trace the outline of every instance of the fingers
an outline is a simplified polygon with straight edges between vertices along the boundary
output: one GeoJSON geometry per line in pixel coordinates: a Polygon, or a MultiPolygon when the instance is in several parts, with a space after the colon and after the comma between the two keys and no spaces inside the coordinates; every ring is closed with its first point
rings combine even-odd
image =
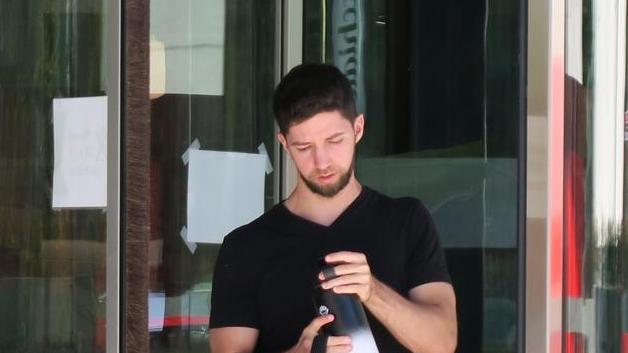
{"type": "Polygon", "coordinates": [[[329,336],[328,338],[327,345],[330,346],[334,346],[347,345],[351,344],[351,338],[348,336],[329,336]]]}
{"type": "Polygon", "coordinates": [[[341,353],[350,352],[352,349],[351,338],[347,336],[329,336],[327,343],[327,353],[341,353]]]}
{"type": "Polygon", "coordinates": [[[357,274],[349,274],[334,278],[334,279],[323,282],[320,286],[324,289],[329,289],[345,285],[369,285],[371,277],[369,273],[361,273],[357,274]]]}
{"type": "Polygon", "coordinates": [[[331,253],[325,256],[325,261],[328,263],[335,263],[339,262],[352,263],[366,263],[366,257],[363,253],[344,251],[337,252],[331,253]]]}
{"type": "Polygon", "coordinates": [[[322,281],[321,287],[327,290],[332,289],[334,293],[353,294],[357,294],[362,302],[366,302],[370,298],[372,282],[373,277],[365,255],[361,253],[344,251],[329,254],[325,256],[325,261],[329,263],[339,263],[333,268],[335,276],[328,280],[324,278],[330,278],[327,273],[319,273],[318,278],[322,281]]]}
{"type": "Polygon", "coordinates": [[[334,320],[334,316],[330,314],[328,315],[320,316],[313,319],[308,326],[303,329],[303,332],[298,344],[300,347],[304,347],[305,351],[312,352],[341,353],[347,353],[352,351],[351,338],[348,336],[331,336],[323,335],[318,333],[322,326],[326,325],[334,320]]]}
{"type": "Polygon", "coordinates": [[[334,293],[343,294],[357,294],[363,302],[369,299],[366,285],[358,284],[353,284],[351,285],[346,285],[334,287],[333,290],[334,293]]]}
{"type": "Polygon", "coordinates": [[[327,347],[327,353],[347,353],[352,351],[352,346],[350,345],[342,345],[344,346],[339,346],[327,347]]]}
{"type": "Polygon", "coordinates": [[[340,263],[332,267],[327,267],[317,275],[320,280],[328,278],[346,275],[346,274],[361,273],[370,274],[370,268],[367,262],[364,254],[348,252],[338,252],[327,255],[324,259],[329,263],[340,263]]]}
{"type": "Polygon", "coordinates": [[[333,267],[333,275],[330,276],[327,272],[332,272],[330,271],[324,272],[319,273],[319,279],[323,280],[330,277],[344,276],[343,275],[359,273],[368,274],[370,273],[370,269],[369,265],[365,263],[359,264],[343,264],[337,265],[333,267]]]}
{"type": "Polygon", "coordinates": [[[312,346],[310,351],[313,353],[341,353],[350,352],[352,349],[351,341],[350,337],[346,336],[336,336],[318,335],[313,338],[312,346]]]}
{"type": "Polygon", "coordinates": [[[335,317],[331,314],[328,315],[318,316],[311,321],[309,325],[305,327],[303,331],[304,333],[308,333],[313,336],[317,334],[321,328],[323,326],[333,321],[335,317]]]}
{"type": "Polygon", "coordinates": [[[356,294],[362,302],[366,302],[371,296],[371,274],[354,274],[352,275],[345,275],[322,283],[321,287],[327,290],[331,289],[334,293],[341,294],[356,294]]]}

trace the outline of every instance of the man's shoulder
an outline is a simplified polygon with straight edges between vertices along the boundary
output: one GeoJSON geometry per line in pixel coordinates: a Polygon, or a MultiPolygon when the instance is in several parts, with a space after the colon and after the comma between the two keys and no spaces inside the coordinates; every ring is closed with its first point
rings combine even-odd
{"type": "Polygon", "coordinates": [[[367,192],[369,193],[369,197],[373,200],[374,207],[380,210],[384,211],[386,210],[396,214],[400,214],[416,213],[423,214],[428,211],[420,199],[412,196],[394,197],[385,194],[369,187],[365,187],[367,192]]]}
{"type": "Polygon", "coordinates": [[[278,216],[278,209],[279,205],[275,205],[269,210],[265,212],[254,220],[235,229],[225,236],[225,240],[231,243],[250,242],[268,236],[273,234],[274,225],[276,224],[276,220],[278,216]]]}

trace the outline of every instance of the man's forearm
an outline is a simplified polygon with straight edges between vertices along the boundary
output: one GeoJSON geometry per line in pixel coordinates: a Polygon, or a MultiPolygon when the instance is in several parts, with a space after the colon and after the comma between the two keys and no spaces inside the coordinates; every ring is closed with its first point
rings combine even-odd
{"type": "Polygon", "coordinates": [[[423,353],[451,353],[456,349],[457,331],[455,315],[455,310],[444,305],[412,302],[373,277],[372,293],[368,300],[364,303],[367,308],[389,331],[396,339],[412,352],[423,353]]]}

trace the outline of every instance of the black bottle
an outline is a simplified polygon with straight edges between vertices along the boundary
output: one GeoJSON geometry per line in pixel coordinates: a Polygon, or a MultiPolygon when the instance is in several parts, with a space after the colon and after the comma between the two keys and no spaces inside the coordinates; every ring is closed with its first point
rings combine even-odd
{"type": "MultiPolygon", "coordinates": [[[[335,318],[331,323],[323,327],[323,332],[328,335],[335,336],[350,336],[352,341],[353,348],[352,352],[359,353],[379,353],[363,307],[357,295],[353,294],[339,294],[335,293],[331,290],[325,290],[318,284],[315,289],[315,301],[317,313],[319,315],[333,314],[335,318]]],[[[325,263],[320,270],[325,274],[325,281],[337,277],[333,273],[333,267],[325,263]]]]}

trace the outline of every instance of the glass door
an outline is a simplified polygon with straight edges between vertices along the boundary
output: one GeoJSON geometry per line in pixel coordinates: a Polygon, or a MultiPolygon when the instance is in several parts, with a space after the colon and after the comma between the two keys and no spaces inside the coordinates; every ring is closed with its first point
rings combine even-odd
{"type": "Polygon", "coordinates": [[[366,121],[365,136],[358,147],[357,174],[361,182],[391,196],[416,196],[424,202],[434,217],[444,246],[458,301],[459,337],[458,352],[517,352],[519,339],[520,275],[521,227],[526,210],[521,206],[522,144],[525,115],[524,83],[525,67],[521,33],[525,25],[521,1],[381,1],[377,0],[329,1],[305,0],[304,5],[304,61],[334,63],[350,78],[357,98],[358,110],[364,113],[366,121]]]}
{"type": "Polygon", "coordinates": [[[0,352],[100,353],[106,350],[106,306],[107,170],[107,85],[106,72],[107,2],[99,0],[34,1],[5,1],[0,8],[0,147],[0,333],[0,352]]]}
{"type": "Polygon", "coordinates": [[[149,250],[150,281],[149,310],[150,352],[209,352],[208,327],[213,267],[223,237],[229,231],[224,224],[245,223],[246,219],[238,216],[246,212],[256,216],[278,201],[278,160],[275,155],[275,133],[272,109],[272,95],[278,76],[276,69],[276,1],[183,0],[175,3],[165,0],[152,0],[150,7],[151,186],[151,230],[149,250]],[[247,194],[247,177],[258,185],[254,192],[247,194]],[[224,203],[239,197],[247,201],[238,204],[224,203]],[[257,208],[249,209],[250,203],[256,203],[257,208]],[[263,156],[260,173],[259,155],[263,156]],[[246,163],[237,164],[238,157],[246,163]]]}

